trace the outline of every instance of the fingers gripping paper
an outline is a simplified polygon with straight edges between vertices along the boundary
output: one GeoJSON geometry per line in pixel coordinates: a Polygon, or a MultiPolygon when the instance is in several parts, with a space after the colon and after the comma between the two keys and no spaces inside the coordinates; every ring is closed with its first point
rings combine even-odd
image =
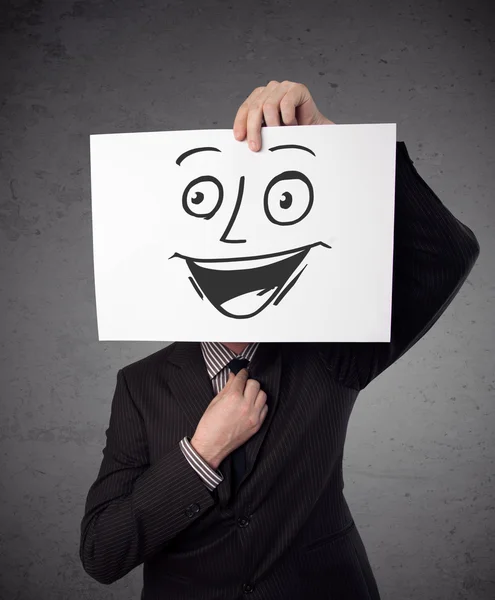
{"type": "Polygon", "coordinates": [[[256,153],[234,138],[231,130],[196,130],[119,134],[90,135],[94,267],[99,340],[186,341],[390,341],[395,175],[396,124],[373,124],[272,127],[262,129],[262,149],[256,153]]]}

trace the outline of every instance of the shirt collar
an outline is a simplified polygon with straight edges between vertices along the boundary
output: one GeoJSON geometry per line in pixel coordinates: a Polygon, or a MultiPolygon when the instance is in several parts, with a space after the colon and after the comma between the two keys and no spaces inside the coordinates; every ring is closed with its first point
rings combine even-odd
{"type": "Polygon", "coordinates": [[[209,377],[212,379],[227,366],[229,362],[235,358],[246,358],[248,361],[252,359],[259,344],[259,342],[255,342],[248,344],[240,354],[236,354],[220,342],[201,342],[201,348],[209,377]]]}

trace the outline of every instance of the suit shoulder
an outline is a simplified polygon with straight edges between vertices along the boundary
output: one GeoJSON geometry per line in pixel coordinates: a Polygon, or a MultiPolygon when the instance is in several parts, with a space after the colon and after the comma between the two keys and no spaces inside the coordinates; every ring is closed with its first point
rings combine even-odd
{"type": "Polygon", "coordinates": [[[128,380],[133,379],[151,371],[162,370],[168,363],[168,359],[175,349],[176,341],[163,348],[151,354],[140,359],[121,368],[121,369],[128,380]]]}

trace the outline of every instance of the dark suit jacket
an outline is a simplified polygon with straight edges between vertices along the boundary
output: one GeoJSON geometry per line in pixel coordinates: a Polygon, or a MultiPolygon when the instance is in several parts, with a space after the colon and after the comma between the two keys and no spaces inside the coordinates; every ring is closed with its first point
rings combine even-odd
{"type": "Polygon", "coordinates": [[[99,582],[110,585],[144,562],[144,600],[207,600],[244,598],[268,600],[336,599],[341,600],[378,600],[379,594],[365,549],[343,494],[342,460],[347,424],[358,393],[421,338],[439,318],[466,279],[480,251],[474,233],[454,217],[417,173],[403,142],[397,142],[397,152],[392,327],[391,343],[261,344],[249,368],[268,395],[269,412],[260,430],[245,444],[247,471],[235,495],[231,487],[231,455],[219,465],[225,480],[211,493],[183,455],[178,441],[186,435],[192,437],[200,419],[214,395],[198,343],[175,343],[118,371],[102,465],[89,491],[81,527],[80,559],[87,573],[99,582]]]}

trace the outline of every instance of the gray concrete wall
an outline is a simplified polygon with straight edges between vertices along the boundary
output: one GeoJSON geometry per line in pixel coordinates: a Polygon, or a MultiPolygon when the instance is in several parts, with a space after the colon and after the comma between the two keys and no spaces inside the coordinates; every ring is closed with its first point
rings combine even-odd
{"type": "Polygon", "coordinates": [[[338,123],[398,122],[398,139],[405,141],[417,169],[453,213],[475,231],[482,253],[466,284],[436,326],[415,347],[360,395],[351,421],[345,455],[346,495],[368,550],[384,600],[487,600],[495,598],[494,309],[495,204],[494,199],[494,10],[489,1],[302,2],[152,1],[61,1],[26,0],[2,4],[1,73],[0,311],[2,315],[0,376],[1,492],[0,597],[12,600],[139,599],[142,567],[109,587],[93,582],[83,571],[78,558],[79,528],[85,497],[99,467],[117,369],[166,345],[153,343],[109,343],[97,341],[92,252],[89,156],[89,133],[231,127],[238,106],[253,88],[274,79],[306,83],[324,115],[338,123]]]}

